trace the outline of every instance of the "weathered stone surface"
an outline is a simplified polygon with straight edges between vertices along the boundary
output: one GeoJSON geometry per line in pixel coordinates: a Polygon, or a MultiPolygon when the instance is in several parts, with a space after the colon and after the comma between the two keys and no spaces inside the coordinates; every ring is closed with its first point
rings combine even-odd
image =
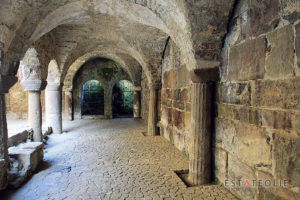
{"type": "Polygon", "coordinates": [[[230,154],[228,154],[228,178],[229,182],[227,186],[225,184],[225,186],[236,194],[242,199],[252,200],[255,199],[256,194],[257,192],[257,188],[253,187],[248,187],[243,186],[244,181],[249,180],[249,181],[256,180],[256,176],[254,170],[248,166],[246,165],[234,156],[230,154]],[[230,181],[234,181],[235,185],[231,185],[230,181]],[[241,180],[241,184],[239,186],[238,181],[241,180]]]}
{"type": "Polygon", "coordinates": [[[248,80],[259,79],[264,77],[265,54],[266,42],[264,36],[259,38],[245,41],[244,43],[234,46],[230,48],[229,58],[228,73],[228,79],[231,81],[243,81],[248,80]]]}
{"type": "Polygon", "coordinates": [[[280,9],[280,7],[279,0],[266,0],[262,1],[258,0],[252,0],[247,2],[249,2],[249,8],[247,11],[247,19],[246,23],[242,23],[243,25],[246,24],[245,26],[242,26],[243,33],[246,37],[253,36],[257,36],[263,33],[265,33],[271,31],[278,24],[280,17],[279,13],[280,9]]]}
{"type": "Polygon", "coordinates": [[[9,156],[19,161],[21,168],[20,170],[32,173],[36,170],[38,165],[43,159],[43,143],[39,142],[27,142],[29,143],[24,143],[19,145],[15,147],[10,147],[9,150],[9,156]]]}
{"type": "Polygon", "coordinates": [[[300,135],[300,114],[296,114],[295,117],[295,128],[298,135],[300,135]]]}
{"type": "Polygon", "coordinates": [[[274,137],[273,157],[274,173],[276,179],[284,179],[289,181],[289,184],[298,185],[299,185],[300,175],[300,162],[299,158],[300,154],[300,138],[298,137],[289,136],[281,135],[280,133],[276,133],[274,137]]]}
{"type": "Polygon", "coordinates": [[[275,108],[299,109],[300,109],[300,78],[297,78],[281,80],[261,80],[255,81],[252,87],[251,100],[253,106],[265,106],[275,108]]]}
{"type": "Polygon", "coordinates": [[[261,109],[245,106],[235,105],[220,103],[217,104],[216,114],[218,117],[219,118],[224,118],[234,120],[239,120],[246,123],[253,124],[259,126],[261,126],[262,122],[261,115],[261,109]]]}
{"type": "Polygon", "coordinates": [[[289,25],[277,30],[267,35],[268,43],[268,47],[269,51],[266,55],[266,76],[272,78],[276,78],[288,76],[292,76],[294,73],[294,33],[293,26],[289,25]]]}
{"type": "Polygon", "coordinates": [[[220,183],[223,184],[227,178],[227,168],[228,154],[227,152],[222,150],[223,149],[215,148],[214,151],[214,172],[215,176],[220,183]]]}
{"type": "Polygon", "coordinates": [[[245,123],[237,122],[228,120],[216,119],[216,131],[215,135],[216,141],[216,147],[220,147],[227,151],[252,167],[255,168],[261,168],[264,170],[271,171],[271,153],[272,149],[271,144],[271,137],[264,128],[259,128],[256,126],[245,123]],[[259,148],[256,147],[259,146],[259,148]]]}
{"type": "Polygon", "coordinates": [[[24,130],[26,131],[24,131],[20,133],[18,133],[8,138],[8,147],[16,146],[20,144],[21,143],[26,142],[29,137],[30,131],[24,130]]]}
{"type": "Polygon", "coordinates": [[[250,99],[251,93],[251,85],[248,83],[232,83],[224,82],[226,83],[221,83],[218,85],[217,96],[217,101],[220,102],[235,104],[240,104],[249,105],[250,103],[251,97],[250,99]]]}
{"type": "Polygon", "coordinates": [[[300,75],[300,23],[296,24],[298,25],[295,25],[296,34],[295,41],[295,48],[297,59],[297,69],[296,73],[299,77],[300,75]]]}
{"type": "Polygon", "coordinates": [[[291,186],[287,180],[282,180],[278,179],[276,180],[271,174],[263,172],[258,170],[256,173],[257,175],[257,180],[256,184],[258,188],[257,200],[258,199],[267,199],[265,200],[272,199],[280,199],[278,200],[285,199],[294,200],[298,199],[297,194],[297,192],[291,191],[289,187],[291,186]]]}
{"type": "Polygon", "coordinates": [[[266,109],[262,110],[262,125],[264,126],[273,128],[278,129],[291,129],[292,127],[292,123],[291,114],[287,112],[274,110],[264,110],[266,109]]]}

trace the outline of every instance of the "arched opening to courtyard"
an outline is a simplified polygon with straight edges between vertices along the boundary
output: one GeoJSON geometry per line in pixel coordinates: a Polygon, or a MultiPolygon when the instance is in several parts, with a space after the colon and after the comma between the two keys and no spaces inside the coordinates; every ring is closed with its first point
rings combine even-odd
{"type": "Polygon", "coordinates": [[[134,103],[134,95],[133,86],[132,82],[126,80],[122,80],[120,81],[114,85],[113,89],[112,100],[112,104],[113,116],[114,118],[127,117],[133,117],[134,103]]]}
{"type": "Polygon", "coordinates": [[[83,84],[81,91],[81,110],[82,116],[97,115],[104,115],[104,88],[100,81],[94,80],[90,80],[83,84]]]}

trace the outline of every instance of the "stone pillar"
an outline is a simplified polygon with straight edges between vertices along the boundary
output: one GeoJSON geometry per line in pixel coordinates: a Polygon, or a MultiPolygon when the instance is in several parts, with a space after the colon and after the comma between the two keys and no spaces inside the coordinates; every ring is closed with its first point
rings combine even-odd
{"type": "MultiPolygon", "coordinates": [[[[211,180],[211,163],[212,149],[211,145],[212,125],[212,121],[213,115],[212,110],[213,98],[212,100],[214,89],[214,82],[218,80],[218,67],[202,69],[197,69],[191,72],[192,87],[191,92],[191,135],[192,146],[189,159],[189,174],[188,179],[192,185],[201,185],[209,183],[211,180]]],[[[215,63],[211,61],[210,65],[215,65],[215,63]]]]}
{"type": "Polygon", "coordinates": [[[18,80],[17,77],[13,76],[4,76],[0,75],[0,160],[3,159],[5,159],[7,163],[8,161],[8,152],[7,141],[8,139],[6,114],[5,97],[5,93],[8,93],[8,91],[17,81],[18,80]]]}
{"type": "Polygon", "coordinates": [[[157,104],[158,98],[157,100],[159,87],[157,86],[152,86],[148,89],[150,89],[149,109],[148,114],[148,135],[153,136],[157,135],[158,134],[157,119],[158,115],[157,104]]]}
{"type": "Polygon", "coordinates": [[[212,97],[212,83],[194,83],[192,86],[192,102],[191,109],[192,115],[191,122],[192,140],[193,144],[192,153],[190,156],[189,169],[189,181],[191,181],[193,185],[200,185],[209,183],[211,178],[210,176],[211,172],[211,129],[212,117],[211,113],[212,97]]]}
{"type": "Polygon", "coordinates": [[[66,89],[64,90],[65,94],[65,115],[66,115],[68,120],[71,121],[74,119],[73,116],[73,111],[72,90],[70,89],[66,89]]]}
{"type": "Polygon", "coordinates": [[[33,132],[33,137],[34,141],[38,142],[42,142],[43,138],[42,133],[42,115],[41,102],[40,98],[41,92],[45,87],[46,83],[46,81],[38,80],[24,80],[20,82],[25,91],[28,91],[28,122],[31,129],[32,127],[34,134],[33,132]]]}
{"type": "Polygon", "coordinates": [[[62,105],[61,98],[61,92],[60,85],[56,84],[48,84],[46,89],[45,96],[46,117],[46,122],[48,127],[52,127],[54,135],[55,134],[61,134],[62,132],[62,114],[61,103],[62,105]]]}
{"type": "Polygon", "coordinates": [[[28,94],[28,121],[29,125],[33,130],[34,134],[33,135],[33,140],[36,141],[42,142],[43,138],[42,133],[42,116],[41,105],[40,96],[41,92],[39,91],[29,91],[28,94]]]}
{"type": "Polygon", "coordinates": [[[133,115],[134,113],[134,118],[140,118],[141,116],[141,87],[139,86],[135,86],[133,87],[134,93],[134,110],[133,115]]]}
{"type": "Polygon", "coordinates": [[[106,86],[108,87],[104,86],[104,115],[106,119],[111,119],[113,118],[112,105],[112,87],[106,86]]]}
{"type": "Polygon", "coordinates": [[[42,134],[42,116],[40,96],[41,92],[45,87],[47,82],[42,80],[41,72],[41,68],[39,60],[37,51],[33,48],[29,48],[26,53],[21,62],[20,65],[19,75],[21,79],[21,84],[25,91],[28,91],[28,107],[29,105],[28,114],[28,120],[30,127],[34,130],[33,137],[34,141],[38,142],[42,142],[43,137],[42,134]]]}

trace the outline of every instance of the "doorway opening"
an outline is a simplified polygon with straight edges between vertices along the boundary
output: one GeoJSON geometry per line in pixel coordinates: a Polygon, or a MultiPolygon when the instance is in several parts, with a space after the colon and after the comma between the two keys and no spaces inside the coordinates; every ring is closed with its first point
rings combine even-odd
{"type": "Polygon", "coordinates": [[[104,90],[103,86],[100,81],[94,80],[90,80],[83,84],[82,88],[81,99],[81,111],[82,115],[104,115],[104,90]]]}
{"type": "Polygon", "coordinates": [[[113,112],[113,116],[114,118],[127,117],[133,117],[133,107],[134,107],[133,103],[134,99],[133,85],[130,81],[124,80],[122,80],[115,84],[113,88],[112,108],[113,112]]]}

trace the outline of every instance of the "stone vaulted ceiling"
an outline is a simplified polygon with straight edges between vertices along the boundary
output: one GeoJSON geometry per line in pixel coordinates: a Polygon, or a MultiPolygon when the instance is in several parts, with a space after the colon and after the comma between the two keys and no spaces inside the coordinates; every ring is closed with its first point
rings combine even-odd
{"type": "Polygon", "coordinates": [[[38,53],[42,69],[42,77],[47,78],[47,68],[51,60],[55,59],[61,72],[61,83],[68,74],[68,70],[72,65],[74,70],[79,65],[94,57],[104,57],[112,59],[128,69],[133,74],[143,69],[150,84],[159,83],[161,78],[161,62],[164,48],[169,35],[181,51],[183,64],[190,70],[198,67],[200,60],[217,60],[223,38],[225,34],[229,15],[233,6],[233,0],[205,0],[197,2],[190,0],[58,0],[0,0],[0,46],[4,51],[4,65],[1,70],[4,74],[8,71],[11,62],[21,60],[28,48],[34,46],[38,53]],[[214,49],[205,50],[214,43],[214,49]],[[210,56],[215,49],[218,49],[214,55],[210,56]]]}

